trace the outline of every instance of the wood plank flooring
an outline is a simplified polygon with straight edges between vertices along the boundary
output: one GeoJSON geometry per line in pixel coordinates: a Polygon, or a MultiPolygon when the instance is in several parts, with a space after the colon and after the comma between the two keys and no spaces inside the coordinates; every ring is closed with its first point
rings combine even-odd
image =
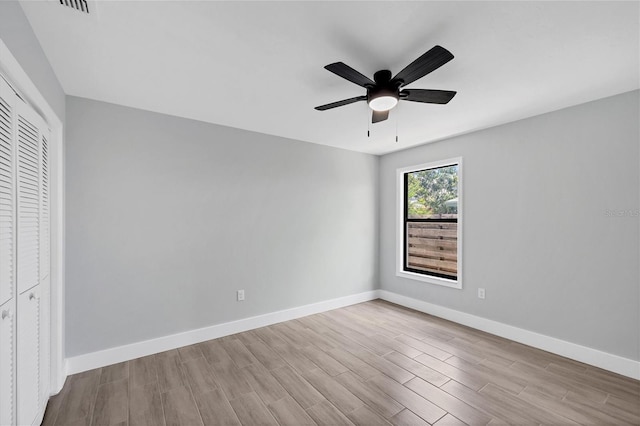
{"type": "Polygon", "coordinates": [[[640,425],[640,382],[434,317],[378,300],[294,320],[70,376],[61,392],[50,399],[43,425],[153,425],[415,425],[566,425],[583,424],[640,425]]]}

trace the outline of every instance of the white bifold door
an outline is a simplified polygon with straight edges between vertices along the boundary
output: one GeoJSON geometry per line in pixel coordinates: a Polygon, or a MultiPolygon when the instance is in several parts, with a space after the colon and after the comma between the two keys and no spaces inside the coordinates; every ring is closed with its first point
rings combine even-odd
{"type": "Polygon", "coordinates": [[[0,425],[27,425],[38,424],[42,419],[50,391],[50,355],[49,272],[50,266],[49,194],[48,129],[43,119],[13,91],[4,79],[0,77],[0,329],[0,425]]]}

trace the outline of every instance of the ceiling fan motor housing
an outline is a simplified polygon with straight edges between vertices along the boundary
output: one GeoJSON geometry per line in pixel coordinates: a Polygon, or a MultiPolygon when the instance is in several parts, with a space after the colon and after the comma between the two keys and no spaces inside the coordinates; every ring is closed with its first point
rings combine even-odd
{"type": "Polygon", "coordinates": [[[399,90],[400,82],[396,82],[391,80],[392,75],[390,70],[380,70],[375,73],[374,76],[375,85],[367,87],[367,102],[373,110],[380,111],[385,111],[394,107],[397,103],[399,99],[399,90]]]}

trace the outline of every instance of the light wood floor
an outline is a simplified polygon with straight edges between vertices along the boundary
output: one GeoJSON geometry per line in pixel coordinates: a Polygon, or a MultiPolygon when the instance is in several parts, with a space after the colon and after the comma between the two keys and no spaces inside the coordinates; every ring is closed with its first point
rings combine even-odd
{"type": "Polygon", "coordinates": [[[188,425],[216,424],[235,425],[378,424],[413,425],[460,425],[511,424],[515,425],[640,424],[640,382],[382,301],[376,300],[198,344],[71,376],[67,380],[62,392],[50,400],[44,425],[188,425]]]}

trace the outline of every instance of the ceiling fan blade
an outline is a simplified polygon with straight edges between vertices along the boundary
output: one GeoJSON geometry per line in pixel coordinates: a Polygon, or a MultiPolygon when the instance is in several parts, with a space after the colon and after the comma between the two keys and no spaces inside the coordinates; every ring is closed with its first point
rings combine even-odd
{"type": "Polygon", "coordinates": [[[389,113],[389,111],[375,111],[374,109],[372,116],[372,123],[375,123],[383,121],[388,119],[389,113]]]}
{"type": "Polygon", "coordinates": [[[453,59],[454,57],[448,50],[440,46],[435,46],[410,64],[397,74],[393,79],[395,81],[401,81],[400,86],[404,86],[425,76],[453,59]]]}
{"type": "Polygon", "coordinates": [[[365,100],[368,98],[365,96],[357,96],[359,97],[355,97],[331,103],[315,107],[316,110],[322,111],[342,106],[350,104],[356,102],[365,100]]]}
{"type": "Polygon", "coordinates": [[[375,85],[375,82],[369,78],[345,64],[341,62],[338,62],[327,65],[324,68],[337,75],[362,87],[373,86],[375,85]]]}
{"type": "Polygon", "coordinates": [[[456,95],[456,91],[437,90],[421,89],[405,89],[400,92],[400,99],[415,102],[438,104],[446,104],[456,95]]]}

